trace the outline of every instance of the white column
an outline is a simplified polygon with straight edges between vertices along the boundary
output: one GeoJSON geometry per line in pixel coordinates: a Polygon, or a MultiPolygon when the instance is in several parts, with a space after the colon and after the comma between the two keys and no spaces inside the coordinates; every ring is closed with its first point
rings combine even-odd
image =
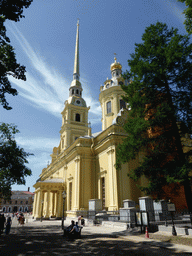
{"type": "Polygon", "coordinates": [[[42,190],[41,204],[41,212],[42,218],[44,216],[44,212],[45,200],[45,194],[42,190]]]}
{"type": "Polygon", "coordinates": [[[109,189],[108,194],[109,192],[109,197],[108,197],[110,201],[109,202],[109,208],[108,206],[109,211],[114,211],[118,209],[118,196],[117,179],[117,173],[115,166],[114,168],[115,160],[115,150],[111,148],[107,153],[108,153],[108,159],[109,177],[109,189]]]}
{"type": "Polygon", "coordinates": [[[40,191],[38,191],[37,193],[37,197],[36,206],[35,213],[36,219],[38,217],[39,205],[40,195],[40,191]]]}
{"type": "Polygon", "coordinates": [[[98,182],[98,199],[102,199],[101,196],[101,177],[99,177],[98,182]]]}
{"type": "Polygon", "coordinates": [[[62,204],[62,192],[60,189],[58,195],[57,210],[57,215],[55,216],[60,217],[62,217],[62,206],[61,208],[62,204]]]}
{"type": "Polygon", "coordinates": [[[104,109],[103,116],[103,121],[104,119],[103,126],[103,130],[107,129],[106,128],[106,102],[107,101],[103,100],[103,111],[104,109]]]}
{"type": "Polygon", "coordinates": [[[38,209],[38,216],[40,219],[42,212],[41,213],[42,210],[42,196],[43,194],[41,189],[39,192],[39,202],[38,206],[39,204],[38,209]]]}
{"type": "Polygon", "coordinates": [[[50,214],[49,210],[50,200],[50,191],[48,190],[46,194],[47,194],[46,201],[46,207],[45,218],[49,218],[50,214]]]}
{"type": "Polygon", "coordinates": [[[37,192],[35,191],[34,199],[33,206],[33,213],[32,214],[34,218],[35,216],[35,215],[37,204],[36,206],[37,202],[37,192]]]}
{"type": "Polygon", "coordinates": [[[116,95],[116,108],[114,110],[114,115],[116,116],[118,114],[119,110],[120,103],[118,95],[116,95]]]}
{"type": "Polygon", "coordinates": [[[50,201],[49,209],[49,213],[50,211],[49,216],[53,216],[54,214],[53,215],[54,207],[54,201],[53,192],[50,192],[50,198],[49,203],[50,201]]]}
{"type": "Polygon", "coordinates": [[[74,198],[74,210],[79,210],[80,196],[80,158],[76,158],[75,160],[76,164],[75,177],[75,192],[73,197],[71,198],[74,198]]]}
{"type": "Polygon", "coordinates": [[[58,202],[57,197],[57,192],[55,192],[54,195],[54,216],[58,217],[57,216],[57,200],[58,202]]]}

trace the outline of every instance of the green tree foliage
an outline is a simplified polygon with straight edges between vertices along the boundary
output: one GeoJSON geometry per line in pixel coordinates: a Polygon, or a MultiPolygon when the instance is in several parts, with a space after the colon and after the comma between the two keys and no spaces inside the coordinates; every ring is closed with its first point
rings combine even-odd
{"type": "Polygon", "coordinates": [[[192,130],[192,82],[191,78],[192,70],[192,46],[189,41],[189,37],[185,36],[179,35],[177,29],[168,29],[167,25],[157,22],[157,24],[147,27],[142,37],[143,42],[140,44],[135,44],[135,52],[128,61],[128,65],[131,70],[125,72],[124,78],[132,82],[127,86],[123,86],[123,89],[126,93],[124,100],[129,103],[130,108],[128,120],[124,127],[128,134],[128,136],[118,148],[117,153],[117,161],[116,165],[120,170],[121,164],[136,158],[139,152],[144,152],[144,156],[138,167],[129,174],[135,181],[143,176],[147,177],[149,182],[146,187],[140,187],[148,194],[152,194],[159,198],[163,198],[164,194],[164,186],[168,184],[175,184],[174,190],[179,183],[184,185],[186,200],[190,211],[192,212],[190,178],[189,173],[192,167],[188,155],[183,153],[181,141],[181,135],[188,133],[191,134],[192,130]],[[178,122],[180,125],[182,133],[178,130],[178,122]]]}
{"type": "Polygon", "coordinates": [[[17,89],[12,88],[11,84],[8,79],[8,75],[10,75],[17,79],[21,79],[25,81],[26,80],[25,73],[25,67],[18,64],[16,58],[13,47],[10,44],[10,39],[6,35],[6,28],[4,24],[7,18],[8,19],[16,22],[20,20],[20,18],[25,17],[21,14],[23,13],[23,8],[27,8],[31,4],[32,0],[0,0],[0,103],[5,109],[10,110],[11,108],[8,103],[5,97],[6,93],[10,94],[14,96],[17,95],[17,89]]]}
{"type": "Polygon", "coordinates": [[[186,20],[184,22],[186,30],[189,34],[192,34],[192,0],[177,0],[183,3],[185,3],[186,7],[186,8],[183,13],[185,14],[185,16],[186,20]]]}
{"type": "Polygon", "coordinates": [[[5,197],[3,198],[8,198],[11,194],[11,185],[17,183],[18,185],[25,184],[25,177],[31,175],[31,170],[24,165],[28,163],[27,158],[27,157],[33,154],[26,153],[23,148],[20,148],[17,144],[14,136],[19,132],[16,126],[11,124],[0,123],[0,128],[0,198],[5,197]]]}

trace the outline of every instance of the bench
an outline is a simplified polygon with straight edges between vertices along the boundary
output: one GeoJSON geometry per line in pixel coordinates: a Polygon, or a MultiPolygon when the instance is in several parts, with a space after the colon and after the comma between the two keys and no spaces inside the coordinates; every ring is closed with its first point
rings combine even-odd
{"type": "Polygon", "coordinates": [[[79,228],[78,232],[74,230],[72,233],[69,233],[66,228],[64,231],[64,237],[75,238],[81,238],[81,231],[83,227],[79,227],[79,228]]]}

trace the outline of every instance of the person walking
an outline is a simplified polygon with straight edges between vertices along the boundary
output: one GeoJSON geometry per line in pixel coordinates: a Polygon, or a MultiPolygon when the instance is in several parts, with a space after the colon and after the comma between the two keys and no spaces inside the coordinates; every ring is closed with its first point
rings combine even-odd
{"type": "Polygon", "coordinates": [[[4,225],[6,220],[4,216],[4,214],[0,214],[0,236],[2,234],[4,229],[4,225]]]}
{"type": "Polygon", "coordinates": [[[10,232],[12,221],[10,215],[7,219],[5,231],[5,233],[7,236],[10,232]]]}

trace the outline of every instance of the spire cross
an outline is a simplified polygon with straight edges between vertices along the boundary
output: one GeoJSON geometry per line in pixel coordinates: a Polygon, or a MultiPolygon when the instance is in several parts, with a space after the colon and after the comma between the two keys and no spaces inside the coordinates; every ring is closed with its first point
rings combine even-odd
{"type": "Polygon", "coordinates": [[[115,63],[117,59],[116,56],[118,54],[114,53],[115,58],[114,56],[115,63]]]}

